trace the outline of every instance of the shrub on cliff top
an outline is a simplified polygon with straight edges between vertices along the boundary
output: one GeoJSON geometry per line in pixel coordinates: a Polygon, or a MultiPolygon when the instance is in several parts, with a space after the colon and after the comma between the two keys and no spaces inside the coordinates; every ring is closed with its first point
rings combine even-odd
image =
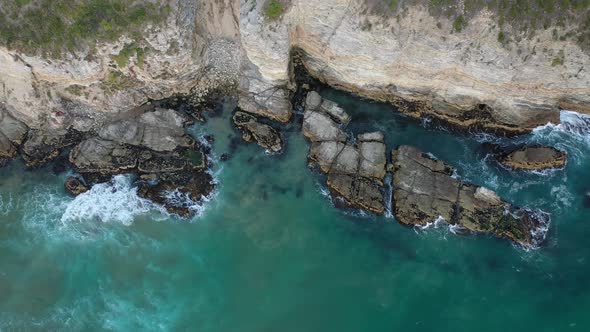
{"type": "Polygon", "coordinates": [[[265,13],[266,17],[271,20],[275,20],[279,18],[282,14],[284,9],[284,4],[276,0],[271,0],[266,4],[265,13]]]}
{"type": "MultiPolygon", "coordinates": [[[[394,15],[403,16],[403,11],[410,7],[420,5],[428,9],[431,15],[438,18],[446,18],[453,21],[453,30],[457,32],[463,30],[472,18],[484,10],[492,12],[505,38],[507,34],[511,35],[533,36],[536,31],[559,27],[563,33],[562,39],[567,39],[577,42],[585,51],[590,51],[590,0],[409,0],[399,1],[399,5],[395,2],[395,6],[390,5],[395,1],[390,0],[363,0],[368,11],[381,16],[394,15]]],[[[508,38],[503,39],[507,42],[508,38]]]]}
{"type": "Polygon", "coordinates": [[[59,57],[62,52],[85,48],[93,48],[97,41],[113,41],[125,34],[133,35],[141,33],[144,26],[149,23],[158,23],[164,20],[170,9],[166,1],[159,1],[155,2],[139,0],[132,1],[124,0],[0,0],[0,44],[30,54],[42,54],[46,56],[59,57]]]}

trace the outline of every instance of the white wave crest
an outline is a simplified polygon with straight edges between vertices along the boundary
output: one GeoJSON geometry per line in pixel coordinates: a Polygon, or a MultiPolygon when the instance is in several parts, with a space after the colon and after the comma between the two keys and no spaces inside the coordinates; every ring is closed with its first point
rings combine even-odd
{"type": "Polygon", "coordinates": [[[62,223],[77,221],[99,221],[104,223],[109,222],[119,222],[125,225],[130,225],[138,215],[161,209],[149,201],[137,195],[137,188],[132,186],[132,177],[129,175],[116,175],[108,182],[94,185],[89,191],[81,194],[68,204],[61,218],[62,223]]]}

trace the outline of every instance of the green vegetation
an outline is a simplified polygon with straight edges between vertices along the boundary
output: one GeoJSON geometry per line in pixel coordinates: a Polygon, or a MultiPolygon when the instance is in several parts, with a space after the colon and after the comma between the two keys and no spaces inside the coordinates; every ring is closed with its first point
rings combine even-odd
{"type": "Polygon", "coordinates": [[[157,2],[118,0],[0,0],[0,44],[30,54],[42,54],[46,56],[59,57],[63,51],[71,51],[88,48],[92,50],[95,46],[96,41],[114,41],[124,34],[135,36],[142,32],[144,26],[149,23],[161,23],[171,10],[166,1],[157,2]]]}
{"type": "Polygon", "coordinates": [[[275,20],[279,18],[283,13],[284,8],[284,4],[276,0],[271,0],[266,4],[265,13],[266,17],[271,20],[275,20]]]}
{"type": "Polygon", "coordinates": [[[135,42],[130,44],[125,44],[125,45],[118,55],[114,56],[113,58],[119,67],[122,68],[127,65],[128,61],[131,57],[137,56],[137,63],[139,67],[143,67],[143,63],[145,52],[144,48],[139,48],[135,42]]]}
{"type": "Polygon", "coordinates": [[[138,83],[136,79],[125,75],[120,71],[116,70],[113,70],[109,72],[107,79],[101,82],[102,86],[105,91],[113,92],[134,87],[138,83]]]}
{"type": "Polygon", "coordinates": [[[518,41],[524,38],[532,39],[537,31],[551,29],[559,27],[560,34],[555,36],[557,40],[571,40],[576,42],[584,49],[590,52],[590,0],[466,0],[462,1],[456,0],[406,0],[398,4],[398,0],[364,0],[369,11],[382,15],[399,15],[409,7],[417,5],[425,5],[433,16],[449,19],[453,22],[453,31],[459,32],[463,30],[471,19],[485,9],[493,13],[502,32],[497,39],[505,45],[513,40],[518,41]]]}
{"type": "Polygon", "coordinates": [[[460,32],[467,26],[467,22],[462,14],[455,19],[453,23],[453,27],[454,31],[459,32],[460,32]]]}
{"type": "Polygon", "coordinates": [[[72,94],[77,96],[81,96],[84,94],[85,94],[86,87],[81,85],[75,84],[71,85],[66,88],[66,91],[72,94]]]}

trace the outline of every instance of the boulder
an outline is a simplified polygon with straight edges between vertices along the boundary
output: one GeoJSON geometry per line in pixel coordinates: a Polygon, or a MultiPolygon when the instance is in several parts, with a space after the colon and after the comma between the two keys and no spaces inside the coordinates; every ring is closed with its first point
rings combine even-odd
{"type": "Polygon", "coordinates": [[[320,106],[320,111],[321,111],[328,115],[337,122],[341,124],[347,124],[350,122],[351,118],[345,111],[334,102],[326,99],[324,99],[320,106]]]}
{"type": "Polygon", "coordinates": [[[282,150],[283,144],[280,133],[275,129],[269,125],[259,122],[256,117],[248,113],[241,111],[237,111],[233,117],[233,121],[236,127],[242,132],[242,137],[247,142],[257,141],[258,145],[269,151],[275,152],[279,152],[282,150]]]}
{"type": "Polygon", "coordinates": [[[540,170],[556,168],[561,168],[565,166],[567,155],[566,153],[551,147],[543,146],[525,146],[504,154],[499,159],[500,163],[512,169],[525,170],[540,170]]]}
{"type": "Polygon", "coordinates": [[[168,212],[176,214],[183,217],[190,217],[197,211],[198,203],[208,196],[215,188],[214,178],[208,173],[202,170],[197,171],[185,171],[161,174],[157,179],[150,178],[148,181],[141,183],[138,192],[139,196],[150,200],[165,207],[168,212]]]}
{"type": "Polygon", "coordinates": [[[402,146],[392,153],[392,159],[394,167],[393,186],[393,202],[395,217],[401,223],[409,225],[425,225],[441,217],[450,224],[459,226],[468,231],[483,233],[491,233],[501,237],[508,238],[525,247],[534,247],[544,240],[545,233],[538,231],[546,226],[548,219],[544,214],[518,208],[504,201],[495,193],[488,189],[460,181],[452,177],[453,168],[440,160],[436,160],[415,148],[408,146],[402,146]]]}
{"type": "Polygon", "coordinates": [[[89,189],[81,180],[75,177],[69,176],[66,180],[64,186],[66,191],[72,195],[75,196],[81,195],[80,194],[88,191],[89,189]]]}
{"type": "Polygon", "coordinates": [[[313,142],[326,141],[335,141],[346,142],[347,137],[343,130],[338,125],[338,124],[327,115],[323,113],[315,111],[308,111],[306,110],[304,114],[304,119],[302,129],[304,135],[313,142]]]}

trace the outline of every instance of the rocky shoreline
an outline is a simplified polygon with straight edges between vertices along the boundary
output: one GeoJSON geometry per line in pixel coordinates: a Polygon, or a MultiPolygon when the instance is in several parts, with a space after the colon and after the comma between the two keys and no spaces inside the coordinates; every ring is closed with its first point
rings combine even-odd
{"type": "MultiPolygon", "coordinates": [[[[185,98],[180,96],[169,100],[155,101],[108,119],[86,126],[84,131],[79,130],[82,119],[62,114],[58,118],[63,129],[53,132],[31,129],[5,112],[1,112],[0,125],[0,153],[3,163],[20,155],[28,168],[40,167],[67,153],[62,170],[71,169],[77,174],[67,178],[63,188],[72,195],[78,195],[87,191],[95,184],[109,181],[114,175],[128,173],[137,174],[138,195],[163,206],[171,213],[184,217],[190,217],[194,211],[190,207],[209,196],[215,190],[215,182],[208,170],[211,164],[209,155],[210,149],[206,142],[197,142],[186,133],[186,127],[203,119],[197,105],[179,110],[162,107],[169,106],[189,105],[181,101],[185,98]]],[[[207,102],[200,106],[203,110],[220,101],[213,95],[207,102]]]]}
{"type": "MultiPolygon", "coordinates": [[[[360,133],[354,140],[346,131],[347,124],[354,120],[340,107],[332,101],[324,99],[315,91],[309,91],[305,99],[301,133],[310,141],[309,163],[326,175],[326,183],[333,197],[344,202],[346,206],[361,209],[377,214],[384,214],[387,205],[384,181],[388,172],[392,174],[392,212],[398,222],[413,226],[423,226],[441,219],[463,233],[487,233],[509,239],[525,248],[536,248],[545,240],[545,233],[540,229],[546,229],[549,223],[549,216],[540,211],[532,211],[515,207],[503,200],[494,191],[457,180],[453,176],[454,169],[447,164],[433,158],[411,146],[401,146],[391,152],[391,158],[388,163],[383,132],[360,133]]],[[[544,147],[543,156],[551,149],[544,147]]],[[[535,158],[540,152],[532,152],[535,158]]]]}

